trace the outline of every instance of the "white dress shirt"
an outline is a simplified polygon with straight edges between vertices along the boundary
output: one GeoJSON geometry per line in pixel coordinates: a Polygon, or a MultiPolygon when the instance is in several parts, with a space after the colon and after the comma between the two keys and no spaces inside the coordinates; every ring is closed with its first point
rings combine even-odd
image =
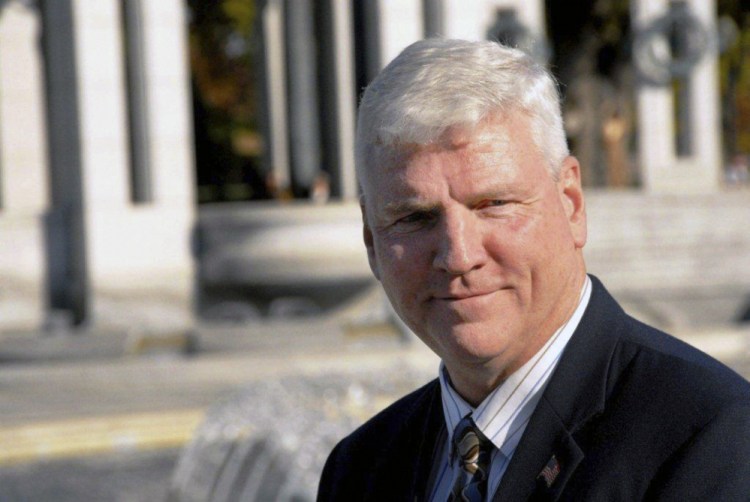
{"type": "Polygon", "coordinates": [[[447,440],[440,449],[434,468],[433,485],[430,501],[446,502],[457,476],[467,476],[452,458],[452,437],[455,427],[464,416],[471,414],[478,428],[494,445],[491,462],[487,493],[489,499],[495,493],[533,412],[567,344],[578,325],[589,301],[591,293],[591,282],[587,275],[577,307],[570,318],[558,329],[541,349],[526,363],[511,375],[475,408],[470,405],[453,389],[445,366],[441,364],[439,378],[442,394],[442,404],[447,428],[447,440]]]}

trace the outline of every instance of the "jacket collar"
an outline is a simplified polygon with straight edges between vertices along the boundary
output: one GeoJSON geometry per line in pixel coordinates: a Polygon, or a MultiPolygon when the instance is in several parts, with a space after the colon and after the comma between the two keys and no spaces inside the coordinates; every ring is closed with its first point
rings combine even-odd
{"type": "Polygon", "coordinates": [[[604,410],[606,397],[611,390],[611,363],[619,337],[614,333],[628,318],[597,278],[591,276],[593,288],[590,302],[579,325],[567,346],[557,367],[531,419],[493,500],[556,500],[585,454],[572,436],[595,416],[604,410]]]}
{"type": "Polygon", "coordinates": [[[396,455],[381,455],[375,458],[371,470],[379,473],[376,478],[380,480],[377,486],[371,487],[372,492],[362,493],[362,500],[375,501],[385,500],[422,501],[426,500],[425,492],[432,469],[436,452],[441,440],[445,442],[445,423],[442,408],[439,383],[436,379],[417,391],[419,395],[399,420],[390,424],[388,432],[381,440],[390,442],[382,445],[384,451],[397,452],[396,455]]]}
{"type": "Polygon", "coordinates": [[[410,430],[421,432],[416,434],[418,446],[418,456],[414,471],[410,493],[414,493],[414,500],[427,500],[431,486],[428,482],[434,466],[434,461],[440,449],[441,442],[445,442],[446,434],[445,420],[442,410],[442,402],[439,382],[434,380],[434,389],[429,398],[428,411],[425,422],[419,428],[410,430]]]}

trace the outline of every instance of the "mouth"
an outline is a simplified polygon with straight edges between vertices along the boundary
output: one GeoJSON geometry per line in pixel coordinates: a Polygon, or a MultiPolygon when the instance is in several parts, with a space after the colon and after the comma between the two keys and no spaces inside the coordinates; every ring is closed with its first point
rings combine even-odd
{"type": "Polygon", "coordinates": [[[432,298],[440,301],[453,302],[459,302],[464,300],[477,299],[489,296],[495,292],[493,289],[492,291],[471,293],[466,293],[450,295],[436,295],[432,298]]]}

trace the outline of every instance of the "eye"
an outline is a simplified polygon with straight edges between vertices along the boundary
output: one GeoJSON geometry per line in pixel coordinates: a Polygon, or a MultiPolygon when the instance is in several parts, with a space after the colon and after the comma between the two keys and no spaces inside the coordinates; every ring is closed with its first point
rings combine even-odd
{"type": "Polygon", "coordinates": [[[415,212],[401,218],[396,222],[401,223],[413,223],[423,221],[430,215],[423,212],[415,212]]]}
{"type": "Polygon", "coordinates": [[[507,199],[485,199],[475,206],[475,210],[486,217],[495,218],[502,218],[506,217],[512,213],[512,209],[515,201],[507,199]]]}
{"type": "Polygon", "coordinates": [[[430,224],[435,220],[436,215],[428,211],[417,211],[408,214],[396,220],[393,225],[396,229],[403,231],[409,231],[421,228],[430,224]]]}
{"type": "Polygon", "coordinates": [[[490,199],[481,202],[478,206],[479,209],[489,208],[500,207],[504,206],[508,204],[508,200],[498,199],[490,199]]]}
{"type": "Polygon", "coordinates": [[[491,207],[495,207],[502,206],[507,204],[507,201],[503,200],[491,200],[486,203],[487,206],[491,207]]]}

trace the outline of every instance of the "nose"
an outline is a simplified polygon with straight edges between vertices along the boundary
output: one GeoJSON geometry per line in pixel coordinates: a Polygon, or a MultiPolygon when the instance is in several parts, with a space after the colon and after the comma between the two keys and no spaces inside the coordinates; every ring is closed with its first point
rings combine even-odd
{"type": "Polygon", "coordinates": [[[441,223],[438,237],[439,241],[433,263],[434,267],[453,275],[463,275],[482,266],[486,257],[480,223],[469,209],[462,208],[454,213],[445,215],[441,223]]]}

